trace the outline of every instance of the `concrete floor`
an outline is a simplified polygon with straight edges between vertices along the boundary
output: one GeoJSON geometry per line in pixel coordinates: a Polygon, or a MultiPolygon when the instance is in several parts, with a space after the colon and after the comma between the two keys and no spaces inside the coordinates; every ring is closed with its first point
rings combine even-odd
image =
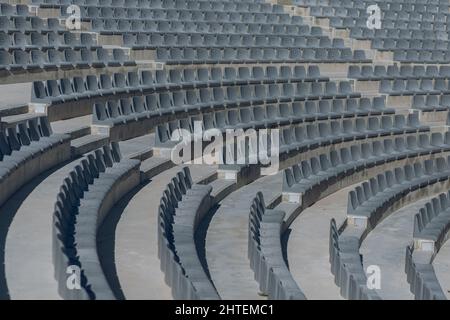
{"type": "Polygon", "coordinates": [[[440,249],[435,258],[433,264],[437,278],[440,284],[443,291],[446,295],[448,300],[450,297],[450,240],[447,240],[444,244],[440,249]]]}
{"type": "Polygon", "coordinates": [[[266,203],[275,196],[281,192],[281,174],[264,177],[232,193],[221,202],[220,206],[213,216],[207,229],[206,242],[206,257],[212,280],[219,294],[222,299],[266,299],[258,294],[258,285],[254,278],[253,272],[250,268],[249,261],[247,256],[248,246],[248,227],[249,209],[254,196],[259,191],[263,192],[266,203]]]}
{"type": "Polygon", "coordinates": [[[294,278],[308,299],[314,300],[318,299],[325,300],[337,300],[342,299],[338,288],[334,282],[334,278],[330,271],[329,254],[329,228],[331,219],[335,218],[339,226],[345,219],[347,207],[347,193],[353,187],[347,187],[319,201],[302,212],[291,225],[289,232],[289,238],[287,242],[287,253],[290,270],[294,278]]]}
{"type": "Polygon", "coordinates": [[[380,223],[369,234],[362,244],[360,251],[364,257],[364,267],[366,268],[370,265],[379,265],[381,272],[381,289],[377,291],[382,299],[391,299],[406,300],[415,299],[409,289],[409,285],[406,280],[406,275],[404,271],[405,263],[405,250],[407,245],[411,244],[413,238],[414,216],[419,210],[430,199],[428,198],[416,202],[401,209],[393,213],[380,223]]]}
{"type": "Polygon", "coordinates": [[[11,299],[60,299],[57,290],[57,283],[53,276],[52,249],[52,217],[56,197],[63,180],[78,162],[76,160],[52,172],[46,173],[36,178],[20,190],[0,209],[1,223],[6,229],[1,232],[7,232],[4,246],[4,259],[7,290],[11,299]]]}

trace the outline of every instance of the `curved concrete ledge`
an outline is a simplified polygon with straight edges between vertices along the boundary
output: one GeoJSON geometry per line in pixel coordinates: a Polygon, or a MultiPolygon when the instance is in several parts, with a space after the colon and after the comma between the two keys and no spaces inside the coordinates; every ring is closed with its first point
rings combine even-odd
{"type": "Polygon", "coordinates": [[[284,211],[266,209],[262,192],[258,192],[250,208],[249,220],[248,243],[248,257],[250,261],[250,266],[255,274],[255,279],[259,284],[261,293],[268,296],[269,299],[278,300],[305,300],[306,298],[301,290],[293,278],[284,260],[281,239],[281,233],[283,221],[285,215],[284,211]]]}
{"type": "Polygon", "coordinates": [[[59,284],[58,292],[65,299],[114,299],[115,295],[110,286],[104,274],[97,250],[97,230],[113,206],[127,193],[140,183],[140,161],[128,159],[120,162],[120,152],[117,145],[113,145],[113,150],[106,146],[101,150],[96,150],[94,154],[90,154],[78,164],[65,180],[58,197],[55,207],[54,219],[53,258],[55,269],[55,276],[59,284]],[[73,286],[68,286],[71,279],[73,286]]]}
{"type": "Polygon", "coordinates": [[[21,124],[19,127],[9,128],[7,132],[1,132],[1,143],[3,157],[1,161],[0,198],[0,205],[2,204],[21,187],[38,175],[53,167],[70,159],[70,136],[63,134],[53,134],[45,117],[41,117],[29,121],[25,124],[21,124]],[[46,136],[39,133],[40,128],[49,129],[46,136]],[[24,135],[24,142],[20,142],[18,132],[24,135]],[[24,144],[28,140],[28,144],[24,144]]]}
{"type": "Polygon", "coordinates": [[[186,167],[174,177],[163,194],[159,211],[158,222],[158,253],[161,263],[161,269],[165,274],[165,281],[172,289],[172,294],[175,299],[199,300],[220,299],[216,289],[206,273],[198,255],[195,239],[196,230],[206,213],[211,209],[212,199],[210,195],[212,186],[193,184],[189,169],[186,167]]]}

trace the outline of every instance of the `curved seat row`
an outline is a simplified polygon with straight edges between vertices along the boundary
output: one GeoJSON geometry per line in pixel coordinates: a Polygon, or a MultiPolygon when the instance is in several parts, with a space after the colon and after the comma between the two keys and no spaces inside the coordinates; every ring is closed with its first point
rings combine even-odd
{"type": "Polygon", "coordinates": [[[0,22],[1,30],[8,33],[19,32],[27,33],[34,32],[48,33],[49,32],[56,32],[61,33],[65,31],[65,27],[61,25],[58,18],[49,18],[43,19],[39,17],[35,16],[22,16],[0,15],[0,22]]]}
{"type": "Polygon", "coordinates": [[[93,50],[84,48],[80,50],[64,49],[62,52],[55,49],[49,49],[45,51],[34,49],[30,51],[26,51],[18,49],[10,52],[6,50],[0,50],[0,71],[3,72],[19,73],[27,71],[51,71],[57,69],[65,70],[91,68],[119,67],[128,66],[136,66],[136,63],[127,57],[122,49],[113,49],[111,55],[105,48],[100,48],[93,50]]]}
{"type": "Polygon", "coordinates": [[[285,199],[294,202],[300,202],[305,208],[319,199],[325,194],[336,184],[341,188],[346,185],[343,179],[358,173],[362,173],[374,167],[382,168],[390,163],[405,159],[410,159],[421,156],[428,156],[450,151],[450,133],[448,132],[444,135],[440,133],[422,134],[414,136],[391,138],[361,144],[334,150],[327,154],[323,154],[311,158],[284,170],[282,192],[285,199]]]}
{"type": "Polygon", "coordinates": [[[281,6],[277,5],[273,6],[264,2],[258,1],[256,3],[247,1],[211,1],[173,0],[118,0],[32,0],[33,4],[43,7],[59,7],[74,4],[87,7],[91,7],[95,6],[99,8],[105,8],[109,7],[114,8],[136,8],[145,9],[149,8],[154,9],[184,9],[209,11],[213,10],[228,11],[251,12],[258,12],[258,11],[267,13],[276,12],[283,12],[281,6]]]}
{"type": "Polygon", "coordinates": [[[353,92],[350,83],[346,81],[339,82],[312,82],[260,84],[250,85],[228,86],[182,90],[161,93],[146,96],[147,103],[148,107],[161,109],[163,113],[168,112],[175,113],[177,110],[186,112],[193,109],[214,108],[218,106],[229,108],[244,106],[258,105],[268,103],[288,102],[310,100],[328,99],[357,98],[361,97],[361,94],[353,92]],[[149,101],[154,101],[150,107],[149,101]]]}
{"type": "Polygon", "coordinates": [[[416,65],[417,66],[404,65],[400,66],[396,65],[383,66],[385,65],[365,66],[358,66],[354,65],[349,67],[347,76],[350,78],[356,79],[364,81],[367,80],[377,81],[386,79],[389,80],[394,80],[398,78],[403,79],[446,79],[450,78],[450,66],[430,66],[416,65]]]}
{"type": "Polygon", "coordinates": [[[410,285],[410,291],[413,293],[416,300],[447,300],[445,295],[437,278],[433,267],[432,262],[434,256],[428,252],[414,250],[412,246],[407,246],[406,250],[405,265],[405,272],[407,276],[407,280],[410,285]]]}
{"type": "Polygon", "coordinates": [[[54,134],[46,117],[42,116],[27,120],[19,123],[15,126],[0,130],[0,205],[2,205],[8,198],[19,190],[24,185],[35,177],[49,169],[69,159],[71,155],[70,150],[70,136],[65,134],[54,134]]]}
{"type": "MultiPolygon", "coordinates": [[[[413,21],[395,20],[383,19],[382,22],[383,28],[386,28],[388,30],[414,30],[441,31],[446,31],[447,26],[446,22],[440,22],[432,21],[434,22],[424,21],[413,21]]],[[[330,26],[340,29],[344,28],[365,27],[367,22],[367,17],[348,17],[344,18],[338,17],[332,17],[330,20],[330,26]]]]}
{"type": "Polygon", "coordinates": [[[64,180],[57,197],[53,218],[53,258],[55,277],[58,283],[58,292],[65,299],[85,299],[110,300],[115,299],[115,295],[108,282],[102,268],[97,249],[97,231],[109,212],[120,199],[140,183],[140,160],[122,159],[118,145],[114,142],[111,147],[107,145],[87,155],[69,174],[64,180]],[[69,280],[73,281],[73,286],[68,286],[69,280]],[[68,279],[73,274],[77,279],[68,279]],[[73,272],[78,268],[79,272],[73,272]]]}
{"type": "Polygon", "coordinates": [[[443,243],[446,241],[447,234],[450,228],[450,206],[449,201],[450,197],[450,193],[442,193],[425,204],[414,217],[414,230],[413,235],[415,248],[417,246],[424,250],[438,251],[443,243]]]}
{"type": "MultiPolygon", "coordinates": [[[[347,211],[347,218],[343,225],[338,229],[333,218],[331,222],[330,231],[330,260],[332,272],[335,276],[335,282],[341,289],[341,293],[345,298],[356,299],[364,298],[358,290],[368,290],[367,279],[363,266],[362,257],[359,252],[360,244],[367,235],[383,218],[409,202],[428,195],[442,189],[448,189],[450,174],[450,158],[439,157],[434,159],[429,159],[400,167],[385,172],[369,179],[349,192],[347,211]],[[347,272],[341,270],[343,265],[348,267],[347,272]]],[[[411,262],[407,261],[406,270],[408,274],[413,274],[414,266],[409,270],[411,262]]],[[[423,261],[424,255],[420,254],[421,258],[417,261],[423,261]]],[[[371,291],[378,298],[376,291],[371,291]]],[[[414,284],[421,288],[418,283],[414,284]]]]}
{"type": "Polygon", "coordinates": [[[237,109],[229,114],[220,111],[199,116],[194,116],[157,125],[155,143],[160,147],[170,140],[175,131],[181,129],[193,134],[195,130],[195,122],[200,122],[200,130],[216,129],[223,133],[228,129],[236,129],[263,128],[283,126],[280,131],[280,143],[279,148],[281,153],[305,150],[333,144],[371,138],[412,133],[425,132],[430,128],[419,124],[413,113],[406,117],[402,115],[389,115],[378,117],[362,117],[346,119],[340,119],[329,121],[314,121],[310,123],[291,123],[289,117],[278,116],[272,119],[257,120],[253,118],[251,112],[245,113],[243,119],[237,109]]]}
{"type": "Polygon", "coordinates": [[[199,33],[203,34],[207,33],[216,34],[259,34],[270,35],[274,34],[281,35],[304,36],[310,35],[313,36],[322,36],[322,29],[319,27],[310,27],[306,25],[285,23],[251,23],[247,21],[239,22],[195,21],[179,21],[178,19],[164,20],[157,18],[149,20],[139,19],[130,19],[96,18],[91,20],[91,29],[103,35],[120,35],[131,32],[135,33],[140,32],[147,33],[151,32],[180,33],[184,32],[189,33],[199,33]]]}
{"type": "Polygon", "coordinates": [[[35,31],[27,33],[21,32],[13,32],[9,34],[4,31],[0,31],[0,48],[6,50],[14,50],[19,49],[27,51],[34,49],[43,50],[53,49],[61,50],[70,48],[77,50],[84,48],[95,49],[99,48],[94,39],[90,33],[80,33],[78,37],[75,33],[67,31],[65,32],[56,32],[52,31],[48,32],[39,32],[35,31]]]}
{"type": "MultiPolygon", "coordinates": [[[[238,106],[231,106],[227,108],[221,103],[210,105],[195,105],[183,104],[176,106],[171,105],[170,94],[160,94],[158,95],[136,96],[132,98],[124,98],[117,100],[110,100],[105,103],[101,102],[94,104],[93,121],[94,126],[108,127],[108,131],[112,139],[118,138],[122,140],[148,133],[157,125],[170,121],[175,117],[184,117],[184,113],[204,113],[197,120],[204,120],[202,124],[204,130],[213,129],[218,126],[221,128],[234,126],[259,128],[321,120],[334,120],[338,119],[371,116],[389,115],[394,113],[393,109],[385,107],[384,99],[376,96],[372,101],[368,98],[359,98],[328,100],[313,100],[265,104],[255,104],[249,107],[244,103],[238,106]]],[[[400,123],[401,119],[399,117],[396,124],[400,123]]],[[[411,116],[409,121],[413,120],[411,116]]]]}
{"type": "Polygon", "coordinates": [[[250,267],[254,271],[255,279],[259,283],[260,291],[270,299],[277,300],[305,300],[306,298],[301,290],[293,278],[286,264],[283,256],[281,240],[281,233],[285,212],[281,211],[271,210],[265,208],[264,199],[262,193],[258,192],[251,205],[249,217],[248,252],[248,257],[250,261],[250,267]]]}
{"type": "MultiPolygon", "coordinates": [[[[84,6],[80,6],[81,12],[81,20],[88,21],[95,18],[130,19],[141,19],[146,20],[157,19],[189,21],[207,21],[236,22],[248,21],[255,23],[285,23],[300,24],[304,22],[300,17],[292,17],[288,14],[283,12],[274,13],[254,12],[223,11],[219,10],[199,10],[179,9],[133,8],[84,6]]],[[[67,6],[61,6],[61,15],[67,18],[67,6]]]]}
{"type": "Polygon", "coordinates": [[[174,299],[192,300],[209,299],[220,299],[216,289],[205,271],[198,255],[195,238],[195,233],[199,224],[212,205],[211,193],[212,187],[208,185],[193,184],[189,170],[186,166],[172,180],[164,191],[159,207],[158,224],[158,254],[161,264],[161,269],[165,274],[165,281],[171,288],[174,299]]]}
{"type": "Polygon", "coordinates": [[[439,157],[434,159],[429,159],[422,162],[417,162],[393,169],[387,171],[372,178],[358,186],[348,194],[347,216],[354,221],[355,225],[365,224],[366,230],[369,231],[390,212],[398,201],[419,190],[425,190],[429,187],[436,185],[436,189],[449,183],[450,175],[450,169],[449,164],[450,158],[439,157]]]}
{"type": "Polygon", "coordinates": [[[163,32],[159,33],[155,32],[149,33],[139,32],[141,33],[125,33],[123,36],[123,43],[125,47],[130,47],[134,50],[150,50],[160,47],[164,47],[223,48],[231,47],[236,48],[242,47],[247,48],[257,47],[258,48],[272,48],[276,47],[291,48],[345,48],[344,40],[339,38],[330,39],[329,37],[312,35],[299,36],[244,34],[231,34],[187,33],[167,33],[163,32]]]}
{"type": "Polygon", "coordinates": [[[450,94],[445,94],[441,95],[426,95],[428,96],[420,95],[414,95],[412,103],[412,108],[421,110],[426,111],[447,111],[450,107],[450,94]]]}
{"type": "Polygon", "coordinates": [[[395,80],[381,80],[379,90],[382,93],[386,93],[393,96],[406,95],[425,95],[438,94],[436,95],[446,94],[450,93],[450,81],[446,79],[410,79],[406,80],[402,79],[397,79],[395,80]]]}
{"type": "Polygon", "coordinates": [[[410,289],[417,300],[446,300],[446,296],[436,276],[432,263],[436,255],[439,251],[441,247],[447,240],[450,227],[450,221],[449,192],[442,193],[425,204],[414,217],[414,221],[413,244],[406,247],[405,270],[407,276],[407,280],[410,285],[410,289]]]}
{"type": "Polygon", "coordinates": [[[356,236],[346,234],[342,232],[343,226],[338,229],[334,217],[330,222],[329,247],[329,259],[331,267],[331,271],[334,276],[335,284],[340,288],[340,292],[343,297],[350,300],[379,300],[381,299],[375,290],[367,288],[367,277],[363,268],[362,257],[359,253],[360,239],[356,236]]]}
{"type": "Polygon", "coordinates": [[[167,64],[221,64],[232,63],[236,64],[249,63],[290,63],[294,62],[299,63],[367,63],[372,61],[367,59],[363,50],[352,50],[348,48],[293,48],[289,49],[284,47],[260,48],[255,47],[251,48],[238,48],[234,47],[218,48],[179,48],[159,47],[156,51],[156,60],[164,62],[167,64]]]}
{"type": "Polygon", "coordinates": [[[447,33],[443,31],[439,32],[431,30],[420,30],[398,29],[368,29],[366,25],[363,27],[353,27],[350,31],[350,37],[360,40],[371,40],[375,38],[398,39],[426,40],[428,39],[441,40],[447,40],[447,33]]]}
{"type": "Polygon", "coordinates": [[[147,93],[171,90],[241,85],[279,83],[315,82],[329,80],[329,78],[320,76],[320,72],[318,66],[310,66],[306,69],[302,66],[283,66],[279,67],[273,66],[264,67],[257,66],[253,67],[241,67],[209,68],[161,70],[152,71],[150,70],[132,71],[125,73],[120,73],[93,75],[82,77],[65,78],[57,80],[37,81],[33,82],[32,97],[32,102],[56,104],[74,100],[88,99],[113,95],[147,93]]]}
{"type": "MultiPolygon", "coordinates": [[[[416,21],[439,22],[447,22],[447,14],[440,12],[424,12],[396,10],[389,10],[387,11],[382,11],[381,16],[383,20],[416,21]]],[[[318,17],[337,17],[344,18],[348,17],[359,18],[367,17],[367,11],[366,7],[362,8],[346,7],[335,7],[324,4],[325,5],[310,5],[310,15],[318,17]]]]}
{"type": "Polygon", "coordinates": [[[379,39],[374,39],[372,42],[372,49],[376,49],[382,51],[388,51],[400,49],[409,50],[409,49],[418,50],[448,50],[450,43],[445,40],[437,40],[433,39],[425,40],[403,39],[385,39],[381,38],[379,39]]]}

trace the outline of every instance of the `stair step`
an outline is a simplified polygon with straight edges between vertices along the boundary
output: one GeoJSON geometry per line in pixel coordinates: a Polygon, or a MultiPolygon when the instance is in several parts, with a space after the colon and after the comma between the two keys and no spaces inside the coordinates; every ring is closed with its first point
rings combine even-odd
{"type": "Polygon", "coordinates": [[[29,112],[29,108],[27,104],[21,104],[17,105],[13,105],[5,106],[0,108],[0,118],[6,117],[23,114],[29,112]]]}
{"type": "Polygon", "coordinates": [[[73,140],[71,142],[71,152],[73,157],[79,156],[94,150],[100,148],[105,145],[109,142],[109,137],[105,135],[95,135],[89,134],[73,140]]]}
{"type": "Polygon", "coordinates": [[[3,117],[1,120],[1,124],[2,128],[7,128],[14,127],[18,124],[25,122],[30,119],[32,119],[41,116],[45,116],[45,114],[41,113],[25,113],[21,114],[13,115],[3,117]]]}
{"type": "Polygon", "coordinates": [[[88,115],[89,116],[85,116],[59,121],[55,121],[51,123],[52,128],[55,133],[63,133],[71,135],[71,139],[76,139],[92,134],[91,130],[92,116],[88,115]]]}
{"type": "Polygon", "coordinates": [[[142,162],[141,165],[141,180],[143,181],[148,180],[159,174],[164,171],[169,169],[175,166],[175,165],[170,159],[158,157],[150,157],[142,162]]]}
{"type": "Polygon", "coordinates": [[[223,179],[217,179],[208,184],[212,186],[212,190],[211,195],[214,199],[214,202],[217,203],[223,200],[224,198],[237,189],[237,185],[236,181],[223,179]]]}

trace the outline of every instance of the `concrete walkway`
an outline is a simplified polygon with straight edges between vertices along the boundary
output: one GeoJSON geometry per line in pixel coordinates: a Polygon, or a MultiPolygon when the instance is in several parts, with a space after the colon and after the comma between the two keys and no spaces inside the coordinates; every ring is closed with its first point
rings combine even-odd
{"type": "Polygon", "coordinates": [[[266,203],[275,196],[281,192],[281,174],[264,177],[232,193],[221,202],[220,206],[213,216],[207,229],[206,244],[206,257],[211,277],[222,299],[265,299],[258,295],[258,285],[254,278],[253,272],[250,268],[249,261],[247,257],[248,245],[248,225],[249,209],[254,196],[259,191],[263,192],[266,203]]]}
{"type": "MultiPolygon", "coordinates": [[[[63,180],[79,161],[75,161],[55,170],[37,177],[18,192],[0,209],[2,240],[3,232],[7,232],[5,241],[0,244],[5,248],[4,255],[5,275],[10,299],[60,299],[57,290],[57,283],[53,275],[54,270],[52,260],[52,217],[56,197],[63,180]]],[[[1,292],[6,289],[0,285],[1,292]]]]}
{"type": "Polygon", "coordinates": [[[391,214],[372,230],[362,244],[360,251],[363,254],[365,270],[370,265],[376,265],[380,267],[381,273],[381,289],[377,290],[381,298],[388,300],[394,299],[401,300],[409,300],[414,298],[409,289],[409,285],[406,280],[406,275],[404,271],[405,263],[405,250],[407,245],[411,244],[413,238],[414,216],[419,210],[429,199],[423,199],[405,207],[391,214]]]}
{"type": "Polygon", "coordinates": [[[435,258],[433,262],[434,269],[442,289],[446,295],[448,300],[450,297],[450,240],[447,240],[444,244],[440,249],[435,258]]]}
{"type": "Polygon", "coordinates": [[[292,274],[297,283],[308,299],[314,300],[318,299],[329,300],[333,300],[342,299],[339,289],[334,282],[334,278],[330,271],[329,254],[329,228],[331,219],[335,218],[339,226],[346,219],[347,199],[347,193],[353,187],[347,187],[319,201],[302,212],[291,225],[288,231],[287,252],[289,266],[292,274]]]}
{"type": "MultiPolygon", "coordinates": [[[[160,262],[157,255],[157,215],[160,198],[166,186],[180,169],[179,167],[174,167],[156,176],[147,184],[138,190],[129,199],[124,199],[125,203],[118,203],[116,207],[122,207],[119,212],[111,213],[108,219],[118,219],[117,224],[114,228],[110,228],[110,237],[115,238],[113,242],[115,261],[115,267],[123,296],[127,299],[172,299],[171,290],[164,281],[164,275],[160,268],[160,262]]],[[[206,167],[190,166],[193,181],[216,169],[206,167]]]]}

